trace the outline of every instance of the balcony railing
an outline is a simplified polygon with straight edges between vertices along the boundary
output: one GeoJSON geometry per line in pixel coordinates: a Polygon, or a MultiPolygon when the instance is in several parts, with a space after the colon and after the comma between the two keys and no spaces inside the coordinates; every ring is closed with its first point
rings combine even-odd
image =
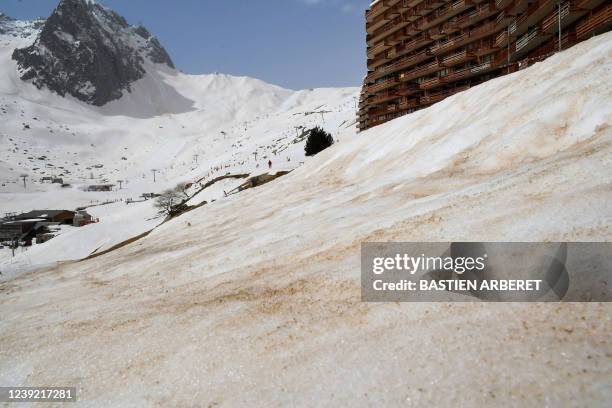
{"type": "Polygon", "coordinates": [[[388,101],[394,99],[399,98],[398,94],[394,92],[383,92],[385,93],[378,94],[375,96],[370,98],[369,103],[370,105],[374,105],[388,101]]]}
{"type": "Polygon", "coordinates": [[[594,14],[590,16],[583,22],[579,24],[576,28],[576,34],[577,38],[582,39],[587,38],[593,30],[599,26],[607,23],[612,21],[612,4],[608,4],[605,8],[594,14]]]}
{"type": "Polygon", "coordinates": [[[527,25],[532,25],[539,20],[544,13],[548,12],[554,4],[556,8],[555,0],[537,0],[529,5],[525,12],[515,19],[510,26],[510,34],[512,35],[516,34],[521,35],[525,30],[527,25]]]}
{"type": "Polygon", "coordinates": [[[399,104],[399,109],[402,110],[413,109],[417,107],[418,105],[418,99],[409,99],[405,100],[401,100],[403,101],[399,104]]]}
{"type": "Polygon", "coordinates": [[[376,93],[399,83],[398,79],[394,77],[374,84],[367,87],[368,92],[371,93],[376,93]]]}
{"type": "Polygon", "coordinates": [[[394,63],[378,68],[375,72],[370,74],[371,79],[376,79],[388,73],[398,71],[409,67],[417,64],[429,58],[431,58],[431,54],[429,50],[423,50],[416,54],[404,57],[404,58],[394,63]]]}
{"type": "Polygon", "coordinates": [[[397,53],[403,53],[405,54],[411,52],[432,42],[433,41],[428,35],[422,35],[413,39],[413,40],[402,45],[397,47],[397,53]]]}
{"type": "Polygon", "coordinates": [[[450,34],[459,30],[459,26],[458,22],[454,22],[451,21],[444,23],[441,28],[441,31],[446,35],[450,34]]]}
{"type": "Polygon", "coordinates": [[[512,3],[513,0],[496,0],[495,5],[496,3],[496,8],[501,10],[502,9],[503,9],[512,3]]]}
{"type": "Polygon", "coordinates": [[[533,29],[516,41],[516,52],[520,51],[528,45],[530,41],[534,39],[539,33],[539,31],[538,27],[534,27],[533,29]]]}
{"type": "Polygon", "coordinates": [[[497,35],[495,42],[495,46],[500,48],[506,45],[508,40],[508,34],[506,30],[504,30],[497,35]]]}
{"type": "Polygon", "coordinates": [[[486,62],[476,66],[464,68],[456,71],[449,74],[444,77],[446,81],[451,82],[457,81],[463,79],[485,72],[493,67],[493,64],[490,62],[486,62]]]}
{"type": "Polygon", "coordinates": [[[480,20],[496,13],[497,9],[493,4],[488,3],[486,4],[480,5],[477,9],[465,15],[458,19],[456,23],[460,27],[466,27],[480,21],[480,20]]]}
{"type": "Polygon", "coordinates": [[[469,89],[469,86],[464,86],[451,89],[434,92],[427,94],[420,98],[421,104],[431,104],[442,100],[452,95],[463,91],[469,89]]]}
{"type": "Polygon", "coordinates": [[[412,95],[419,92],[420,90],[418,84],[414,83],[405,83],[405,84],[397,89],[397,94],[403,96],[407,96],[412,95]]]}
{"type": "Polygon", "coordinates": [[[419,22],[419,28],[424,29],[430,28],[439,23],[449,19],[467,9],[473,5],[473,2],[470,0],[458,0],[450,4],[449,4],[433,13],[426,16],[422,18],[419,22]]]}
{"type": "Polygon", "coordinates": [[[400,15],[388,22],[380,28],[370,35],[368,35],[366,39],[368,43],[377,42],[386,38],[411,23],[410,19],[407,19],[405,15],[400,15]]]}
{"type": "Polygon", "coordinates": [[[425,90],[433,88],[441,85],[444,83],[444,79],[441,77],[435,77],[422,81],[419,85],[420,89],[425,90]]]}
{"type": "Polygon", "coordinates": [[[492,21],[474,29],[467,33],[462,34],[446,41],[435,45],[431,48],[432,54],[439,55],[448,52],[455,48],[459,47],[489,35],[493,34],[502,29],[495,21],[492,21]]]}
{"type": "Polygon", "coordinates": [[[380,54],[391,47],[392,46],[384,42],[381,42],[375,46],[368,49],[367,54],[368,59],[372,59],[376,56],[380,54]]]}
{"type": "Polygon", "coordinates": [[[366,12],[366,21],[372,21],[376,17],[385,12],[401,0],[380,0],[373,4],[366,12]]]}
{"type": "Polygon", "coordinates": [[[442,69],[441,65],[436,61],[429,64],[425,65],[404,73],[400,74],[400,81],[407,81],[423,76],[427,75],[442,69]]]}
{"type": "Polygon", "coordinates": [[[442,65],[447,66],[451,66],[466,62],[474,59],[477,57],[473,53],[466,50],[460,52],[446,57],[442,59],[442,65]]]}
{"type": "Polygon", "coordinates": [[[465,33],[458,36],[448,40],[442,43],[437,44],[432,47],[431,48],[432,53],[440,53],[447,49],[452,49],[453,45],[469,37],[466,33],[465,33]]]}

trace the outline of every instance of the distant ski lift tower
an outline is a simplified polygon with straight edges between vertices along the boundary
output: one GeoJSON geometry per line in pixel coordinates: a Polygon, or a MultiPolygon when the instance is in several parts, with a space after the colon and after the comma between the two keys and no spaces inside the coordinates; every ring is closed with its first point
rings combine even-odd
{"type": "Polygon", "coordinates": [[[28,177],[28,175],[22,174],[23,175],[19,175],[21,176],[19,177],[23,179],[23,184],[25,190],[26,187],[26,180],[28,177]]]}
{"type": "Polygon", "coordinates": [[[154,184],[156,181],[156,174],[158,171],[157,169],[153,169],[150,171],[152,171],[154,178],[154,184]]]}

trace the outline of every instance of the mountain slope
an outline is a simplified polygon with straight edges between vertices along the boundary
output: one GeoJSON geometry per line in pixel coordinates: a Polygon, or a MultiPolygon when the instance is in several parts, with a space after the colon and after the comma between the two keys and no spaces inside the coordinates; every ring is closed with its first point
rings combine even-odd
{"type": "Polygon", "coordinates": [[[609,241],[611,237],[612,133],[611,91],[612,37],[610,33],[592,39],[525,70],[485,83],[424,110],[354,136],[348,136],[286,177],[268,185],[206,206],[166,223],[145,238],[99,258],[40,271],[1,285],[4,318],[0,322],[0,381],[19,384],[74,384],[80,387],[80,400],[91,406],[125,405],[146,406],[239,405],[256,402],[268,405],[366,405],[453,406],[524,405],[531,406],[603,406],[611,399],[610,304],[364,304],[359,297],[359,247],[363,241],[463,241],[512,240],[609,241]]]}
{"type": "MultiPolygon", "coordinates": [[[[20,79],[17,64],[10,58],[16,48],[27,48],[36,42],[41,23],[10,20],[0,26],[8,28],[0,36],[0,151],[0,216],[8,212],[25,212],[43,207],[72,209],[112,201],[138,200],[142,193],[158,193],[181,182],[209,181],[223,172],[250,173],[263,171],[271,159],[275,170],[297,168],[304,159],[302,131],[317,125],[323,126],[338,139],[354,134],[356,88],[292,91],[251,78],[219,74],[205,75],[185,75],[162,64],[156,64],[145,58],[146,75],[130,85],[132,91],[101,107],[93,106],[68,95],[64,97],[20,79]],[[107,193],[94,193],[83,191],[89,184],[118,183],[122,179],[122,189],[107,193]],[[57,177],[70,186],[65,188],[43,181],[47,177],[57,177]],[[23,187],[22,174],[28,175],[27,188],[23,187]],[[154,182],[152,169],[157,172],[154,182]]],[[[101,220],[99,224],[75,231],[67,230],[52,241],[32,248],[22,248],[14,259],[10,250],[0,250],[0,280],[8,279],[16,274],[52,262],[81,259],[140,234],[161,222],[150,201],[129,206],[115,204],[91,208],[90,212],[101,220]]],[[[223,189],[216,194],[223,197],[223,189]]]]}

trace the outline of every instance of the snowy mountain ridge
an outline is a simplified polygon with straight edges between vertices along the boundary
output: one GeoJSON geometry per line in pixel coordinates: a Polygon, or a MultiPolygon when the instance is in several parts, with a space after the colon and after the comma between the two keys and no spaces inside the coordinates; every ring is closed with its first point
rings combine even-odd
{"type": "Polygon", "coordinates": [[[39,88],[45,87],[63,96],[68,94],[82,101],[99,106],[120,98],[127,92],[131,92],[131,84],[144,77],[147,71],[145,62],[156,64],[162,64],[174,69],[174,64],[165,50],[156,38],[151,35],[144,26],[130,26],[125,19],[110,9],[88,0],[61,0],[51,15],[44,23],[34,43],[28,47],[16,50],[11,57],[18,62],[20,78],[25,81],[31,81],[39,88]]]}
{"type": "Polygon", "coordinates": [[[11,37],[27,39],[31,39],[37,36],[40,32],[45,22],[45,19],[41,18],[33,20],[22,21],[13,19],[10,17],[0,12],[0,40],[4,37],[11,37]]]}

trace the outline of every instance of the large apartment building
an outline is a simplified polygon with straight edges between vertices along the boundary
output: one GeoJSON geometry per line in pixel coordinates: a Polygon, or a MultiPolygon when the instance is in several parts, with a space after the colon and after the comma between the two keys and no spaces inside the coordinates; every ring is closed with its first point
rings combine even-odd
{"type": "Polygon", "coordinates": [[[375,0],[366,12],[367,50],[368,73],[364,81],[358,110],[358,129],[363,130],[426,107],[456,93],[498,76],[513,72],[592,36],[609,30],[612,25],[612,1],[606,0],[375,0]]]}

